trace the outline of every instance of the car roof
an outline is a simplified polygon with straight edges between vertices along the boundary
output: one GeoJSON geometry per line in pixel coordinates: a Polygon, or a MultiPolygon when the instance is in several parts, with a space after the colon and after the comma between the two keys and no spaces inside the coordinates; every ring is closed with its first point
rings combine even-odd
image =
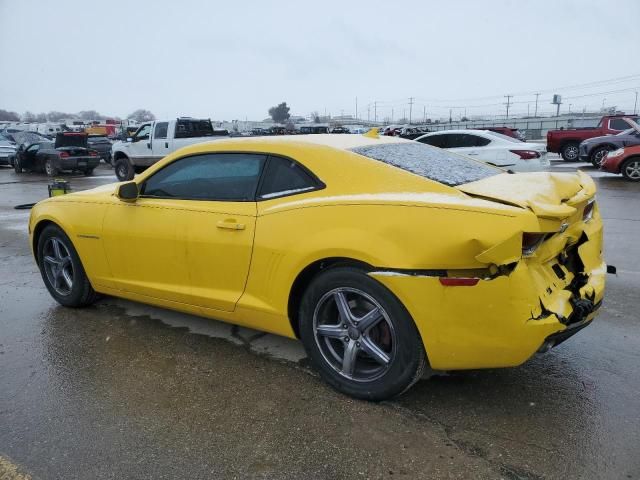
{"type": "Polygon", "coordinates": [[[372,138],[361,134],[344,134],[340,135],[330,134],[312,134],[310,135],[289,135],[249,138],[238,139],[238,138],[219,140],[205,143],[213,143],[216,145],[245,145],[249,143],[280,144],[307,144],[330,147],[343,150],[349,150],[360,147],[372,145],[405,143],[413,141],[397,137],[381,136],[372,138]]]}

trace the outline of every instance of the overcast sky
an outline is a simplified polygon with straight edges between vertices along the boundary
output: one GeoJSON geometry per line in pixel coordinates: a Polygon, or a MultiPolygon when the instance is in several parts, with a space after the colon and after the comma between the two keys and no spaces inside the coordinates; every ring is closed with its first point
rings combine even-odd
{"type": "Polygon", "coordinates": [[[635,44],[640,23],[640,0],[516,1],[343,1],[208,1],[168,0],[142,1],[0,0],[0,108],[22,112],[97,110],[105,114],[124,116],[138,108],[148,108],[161,118],[187,115],[226,119],[263,119],[269,107],[286,100],[293,114],[307,115],[313,111],[353,115],[357,96],[360,116],[366,118],[368,104],[379,101],[378,118],[388,116],[392,107],[396,118],[408,107],[408,97],[416,97],[413,115],[421,118],[425,105],[429,116],[443,115],[450,106],[469,107],[469,113],[502,113],[502,95],[523,93],[514,97],[513,112],[523,111],[536,99],[531,93],[541,90],[541,110],[550,110],[549,99],[554,89],[637,75],[633,78],[557,91],[573,98],[573,109],[606,103],[633,110],[634,88],[640,87],[640,65],[635,44]],[[608,95],[591,95],[600,92],[614,92],[608,95]]]}

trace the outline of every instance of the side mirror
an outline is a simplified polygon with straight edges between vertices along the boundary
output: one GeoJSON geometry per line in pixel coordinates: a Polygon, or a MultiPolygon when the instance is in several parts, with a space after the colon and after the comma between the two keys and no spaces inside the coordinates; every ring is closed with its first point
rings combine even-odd
{"type": "Polygon", "coordinates": [[[127,137],[126,140],[128,143],[132,143],[133,142],[133,138],[131,137],[127,137]]]}
{"type": "Polygon", "coordinates": [[[117,193],[117,197],[121,200],[126,201],[130,201],[128,202],[135,201],[138,197],[138,193],[139,195],[138,188],[136,182],[131,181],[121,184],[118,188],[117,193]]]}

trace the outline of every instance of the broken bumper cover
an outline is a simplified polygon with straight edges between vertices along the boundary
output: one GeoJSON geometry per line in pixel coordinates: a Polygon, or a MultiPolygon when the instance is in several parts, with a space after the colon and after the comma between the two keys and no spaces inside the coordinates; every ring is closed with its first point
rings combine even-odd
{"type": "Polygon", "coordinates": [[[537,259],[520,259],[510,273],[490,279],[480,279],[476,285],[465,287],[444,287],[436,276],[398,274],[393,276],[387,272],[372,272],[372,276],[389,288],[403,303],[413,318],[421,335],[432,369],[444,370],[508,367],[522,364],[537,352],[550,349],[589,324],[597,314],[603,298],[607,268],[601,257],[602,234],[601,223],[597,222],[587,228],[581,239],[563,250],[561,254],[544,261],[537,259]]]}

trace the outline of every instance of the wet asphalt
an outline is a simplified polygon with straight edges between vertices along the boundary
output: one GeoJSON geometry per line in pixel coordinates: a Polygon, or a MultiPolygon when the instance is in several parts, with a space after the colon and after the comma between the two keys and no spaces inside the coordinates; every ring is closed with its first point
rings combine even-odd
{"type": "MultiPolygon", "coordinates": [[[[605,259],[618,268],[618,276],[609,276],[606,299],[600,316],[592,325],[547,354],[537,356],[519,368],[441,374],[421,381],[399,399],[378,404],[356,401],[330,390],[308,367],[300,343],[195,317],[108,297],[88,309],[69,309],[56,305],[45,289],[27,244],[27,212],[12,207],[45,198],[48,178],[33,174],[16,175],[12,170],[0,166],[0,478],[80,479],[239,478],[327,479],[360,478],[640,479],[640,313],[640,186],[578,164],[554,163],[553,171],[573,171],[579,167],[591,174],[599,185],[598,199],[605,225],[605,259]]],[[[114,181],[113,171],[101,166],[93,177],[71,176],[72,187],[79,190],[114,181]]]]}

